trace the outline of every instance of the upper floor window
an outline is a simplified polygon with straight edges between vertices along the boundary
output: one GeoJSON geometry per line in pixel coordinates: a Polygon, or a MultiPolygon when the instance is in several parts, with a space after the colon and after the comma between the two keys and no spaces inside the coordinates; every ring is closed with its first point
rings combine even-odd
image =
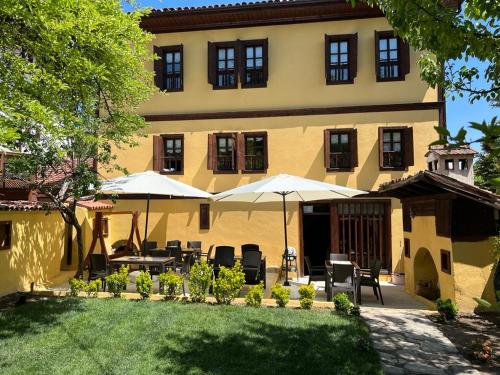
{"type": "Polygon", "coordinates": [[[216,167],[218,171],[236,171],[236,147],[234,135],[230,135],[217,135],[216,163],[216,167]]]}
{"type": "Polygon", "coordinates": [[[357,160],[357,129],[333,129],[331,130],[325,130],[325,168],[330,171],[341,170],[351,170],[358,165],[357,160]]]}
{"type": "Polygon", "coordinates": [[[446,159],[445,162],[445,170],[454,170],[454,160],[452,159],[446,159]]]}
{"type": "Polygon", "coordinates": [[[261,87],[265,87],[267,84],[268,71],[267,66],[267,39],[255,40],[208,43],[208,81],[212,84],[214,89],[226,89],[237,88],[241,80],[241,88],[261,87]]]}
{"type": "Polygon", "coordinates": [[[183,45],[172,46],[154,47],[154,51],[160,58],[154,61],[155,78],[155,83],[161,90],[170,92],[181,91],[183,90],[183,45]]]}
{"type": "Polygon", "coordinates": [[[153,169],[165,174],[182,174],[184,165],[183,161],[184,159],[184,139],[182,134],[166,134],[168,135],[153,136],[153,169]]]}
{"type": "Polygon", "coordinates": [[[406,127],[389,127],[385,128],[379,128],[379,155],[380,169],[382,170],[386,169],[403,170],[414,164],[413,157],[413,135],[412,128],[406,127]]]}
{"type": "Polygon", "coordinates": [[[458,169],[461,170],[467,170],[468,168],[468,164],[466,159],[459,159],[458,164],[458,169]]]}
{"type": "Polygon", "coordinates": [[[355,77],[357,72],[357,34],[349,34],[347,35],[325,35],[325,66],[326,84],[332,84],[353,83],[355,77]]]}
{"type": "Polygon", "coordinates": [[[409,73],[409,49],[408,44],[404,42],[399,38],[394,35],[393,31],[376,32],[375,31],[376,71],[377,81],[388,81],[403,80],[405,79],[405,75],[409,73]]]}
{"type": "Polygon", "coordinates": [[[244,153],[242,162],[241,169],[246,172],[256,172],[263,171],[267,169],[267,133],[244,133],[238,136],[243,137],[244,147],[244,153]]]}
{"type": "Polygon", "coordinates": [[[12,230],[12,222],[10,221],[0,221],[0,250],[7,250],[11,248],[12,230]]]}

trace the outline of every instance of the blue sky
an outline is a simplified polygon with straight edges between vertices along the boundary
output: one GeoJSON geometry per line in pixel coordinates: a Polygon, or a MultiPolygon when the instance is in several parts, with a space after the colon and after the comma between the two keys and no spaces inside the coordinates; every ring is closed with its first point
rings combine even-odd
{"type": "MultiPolygon", "coordinates": [[[[489,121],[494,116],[500,116],[500,110],[489,106],[485,101],[478,101],[471,105],[466,98],[456,98],[454,102],[449,97],[447,100],[447,123],[451,133],[455,134],[458,129],[463,126],[467,126],[470,121],[480,121],[485,120],[489,121]]],[[[140,7],[165,8],[175,7],[196,6],[214,4],[222,4],[240,2],[245,0],[226,1],[222,0],[136,0],[136,5],[140,7]]],[[[472,61],[468,64],[474,64],[480,68],[484,69],[485,65],[476,61],[472,61]]],[[[469,131],[469,141],[479,134],[469,131]]],[[[130,9],[128,5],[125,5],[125,9],[130,9]]]]}

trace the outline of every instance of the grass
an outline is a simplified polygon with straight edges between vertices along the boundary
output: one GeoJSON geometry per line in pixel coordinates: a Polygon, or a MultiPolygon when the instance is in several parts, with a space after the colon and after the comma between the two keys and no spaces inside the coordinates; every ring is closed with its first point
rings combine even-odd
{"type": "Polygon", "coordinates": [[[239,306],[217,306],[171,302],[131,301],[111,299],[54,298],[36,302],[31,302],[0,314],[0,374],[150,374],[154,373],[175,374],[302,374],[382,374],[378,356],[369,343],[367,326],[360,320],[336,315],[329,311],[314,310],[310,311],[270,308],[254,308],[239,306]]]}

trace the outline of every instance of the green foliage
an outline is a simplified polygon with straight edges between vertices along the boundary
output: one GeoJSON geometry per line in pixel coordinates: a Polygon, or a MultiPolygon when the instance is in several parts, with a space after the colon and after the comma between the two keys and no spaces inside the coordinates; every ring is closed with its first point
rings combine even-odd
{"type": "Polygon", "coordinates": [[[145,70],[145,64],[154,58],[148,43],[153,37],[139,26],[143,11],[124,12],[120,0],[77,0],[55,1],[31,0],[1,0],[0,7],[0,144],[23,153],[9,161],[8,168],[11,177],[30,184],[31,189],[41,191],[58,209],[66,222],[74,226],[77,232],[79,264],[78,274],[82,275],[83,247],[81,228],[75,213],[74,201],[90,193],[89,187],[100,187],[100,176],[93,171],[95,161],[105,171],[122,170],[115,162],[115,149],[136,145],[135,137],[145,126],[144,118],[135,111],[153,93],[153,73],[145,70]],[[61,179],[56,182],[47,178],[55,174],[61,179]]]}
{"type": "Polygon", "coordinates": [[[70,288],[70,294],[75,297],[79,295],[79,293],[85,290],[86,283],[85,282],[85,281],[79,278],[73,278],[69,280],[70,288]]]}
{"type": "Polygon", "coordinates": [[[308,310],[312,308],[314,300],[315,294],[315,290],[313,285],[302,285],[299,289],[299,302],[302,309],[306,309],[308,310]]]}
{"type": "Polygon", "coordinates": [[[202,262],[197,262],[191,267],[189,275],[189,283],[188,281],[190,297],[193,302],[205,302],[208,291],[212,281],[213,273],[213,267],[204,260],[200,261],[202,262]]]}
{"type": "Polygon", "coordinates": [[[101,279],[98,278],[98,279],[90,281],[88,284],[86,284],[84,289],[88,296],[96,298],[98,295],[99,290],[100,292],[101,281],[102,283],[101,279]]]}
{"type": "Polygon", "coordinates": [[[458,309],[455,303],[449,299],[444,300],[440,298],[436,300],[436,310],[438,311],[439,315],[439,320],[444,322],[450,320],[455,320],[458,312],[458,309]]]}
{"type": "Polygon", "coordinates": [[[163,273],[159,275],[158,280],[161,286],[160,293],[165,295],[168,298],[173,298],[181,292],[182,286],[184,280],[183,277],[175,273],[171,269],[167,273],[163,273]]]}
{"type": "Polygon", "coordinates": [[[217,278],[214,282],[213,287],[214,295],[218,304],[229,304],[237,297],[238,297],[245,282],[245,275],[239,261],[237,261],[233,268],[221,267],[217,278]]]}
{"type": "Polygon", "coordinates": [[[261,307],[262,300],[264,293],[264,284],[262,280],[258,285],[251,287],[245,297],[245,301],[247,306],[257,307],[261,307]]]}
{"type": "Polygon", "coordinates": [[[128,273],[129,269],[127,265],[122,265],[119,270],[119,271],[107,276],[106,279],[106,284],[109,292],[113,294],[114,297],[120,297],[122,292],[122,291],[126,290],[127,283],[131,280],[128,277],[128,273]]]}
{"type": "Polygon", "coordinates": [[[271,287],[271,295],[276,301],[277,306],[283,308],[288,304],[290,297],[290,289],[285,288],[282,284],[276,284],[271,287]]]}
{"type": "Polygon", "coordinates": [[[481,151],[477,157],[474,163],[474,182],[478,187],[494,192],[498,191],[499,183],[494,180],[499,178],[500,171],[499,173],[500,165],[500,156],[493,156],[490,154],[481,151]]]}
{"type": "Polygon", "coordinates": [[[141,298],[147,299],[152,294],[153,282],[152,283],[151,277],[148,271],[141,271],[139,275],[136,279],[136,286],[137,292],[143,297],[141,298]]]}
{"type": "Polygon", "coordinates": [[[353,305],[349,299],[348,295],[346,293],[342,292],[343,293],[337,293],[333,298],[334,307],[336,312],[348,315],[351,310],[353,306],[353,305]]]}
{"type": "Polygon", "coordinates": [[[361,314],[360,306],[358,305],[352,305],[350,311],[350,315],[353,316],[359,317],[361,314]]]}

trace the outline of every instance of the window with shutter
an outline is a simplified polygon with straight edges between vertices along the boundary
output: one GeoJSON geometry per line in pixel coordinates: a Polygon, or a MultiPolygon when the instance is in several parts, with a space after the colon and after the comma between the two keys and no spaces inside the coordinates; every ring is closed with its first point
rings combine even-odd
{"type": "Polygon", "coordinates": [[[12,242],[12,222],[10,221],[0,221],[0,250],[8,250],[11,248],[12,242]]]}
{"type": "Polygon", "coordinates": [[[240,58],[239,66],[241,67],[240,78],[242,88],[248,88],[267,87],[268,71],[268,42],[266,38],[262,40],[253,40],[241,41],[239,42],[240,58]]]}
{"type": "Polygon", "coordinates": [[[238,41],[232,41],[230,42],[223,42],[209,43],[208,50],[208,71],[209,83],[212,83],[214,89],[233,89],[238,87],[238,68],[239,64],[238,53],[238,41]]]}
{"type": "Polygon", "coordinates": [[[436,233],[438,236],[449,237],[451,236],[451,213],[450,200],[439,199],[435,201],[436,208],[435,206],[435,221],[436,233]]]}
{"type": "Polygon", "coordinates": [[[380,170],[406,170],[408,166],[412,166],[414,164],[413,151],[413,137],[412,128],[404,127],[381,127],[379,130],[379,160],[380,170]]]}
{"type": "Polygon", "coordinates": [[[203,230],[207,230],[210,229],[210,205],[205,203],[201,203],[200,206],[199,212],[200,218],[199,225],[199,229],[203,230]]]}
{"type": "Polygon", "coordinates": [[[346,35],[325,35],[325,68],[326,84],[344,84],[353,83],[357,73],[357,34],[348,34],[346,35]]]}
{"type": "Polygon", "coordinates": [[[447,250],[442,249],[440,250],[441,266],[441,271],[446,273],[451,274],[451,267],[452,269],[451,262],[451,252],[447,250]]]}
{"type": "Polygon", "coordinates": [[[393,31],[383,31],[381,32],[375,31],[375,48],[376,76],[378,82],[404,80],[406,74],[410,72],[409,49],[408,44],[395,35],[393,31]]]}
{"type": "Polygon", "coordinates": [[[404,253],[405,257],[410,258],[411,256],[410,239],[406,238],[404,238],[404,253]]]}
{"type": "Polygon", "coordinates": [[[238,148],[241,152],[242,162],[239,168],[245,173],[264,173],[267,169],[267,162],[268,158],[267,155],[268,151],[267,142],[267,132],[256,132],[254,133],[243,133],[240,135],[242,140],[242,145],[238,144],[238,148]]]}
{"type": "Polygon", "coordinates": [[[169,92],[183,91],[183,45],[175,45],[173,46],[168,46],[154,47],[154,52],[159,58],[154,62],[155,78],[155,85],[161,90],[169,92]]]}
{"type": "Polygon", "coordinates": [[[329,171],[352,171],[357,165],[357,134],[356,129],[332,129],[326,131],[325,140],[325,149],[327,153],[325,156],[326,169],[329,171]]]}
{"type": "Polygon", "coordinates": [[[209,168],[211,165],[213,171],[219,173],[238,173],[237,136],[235,133],[221,133],[219,134],[214,134],[212,139],[209,135],[209,168]]]}
{"type": "Polygon", "coordinates": [[[184,136],[181,134],[175,134],[171,135],[163,135],[163,148],[164,152],[162,158],[163,158],[162,163],[163,167],[161,172],[167,174],[182,174],[184,165],[184,136]]]}
{"type": "Polygon", "coordinates": [[[409,204],[405,202],[404,201],[402,205],[403,221],[403,230],[407,232],[411,232],[412,228],[411,215],[411,208],[409,204]]]}

